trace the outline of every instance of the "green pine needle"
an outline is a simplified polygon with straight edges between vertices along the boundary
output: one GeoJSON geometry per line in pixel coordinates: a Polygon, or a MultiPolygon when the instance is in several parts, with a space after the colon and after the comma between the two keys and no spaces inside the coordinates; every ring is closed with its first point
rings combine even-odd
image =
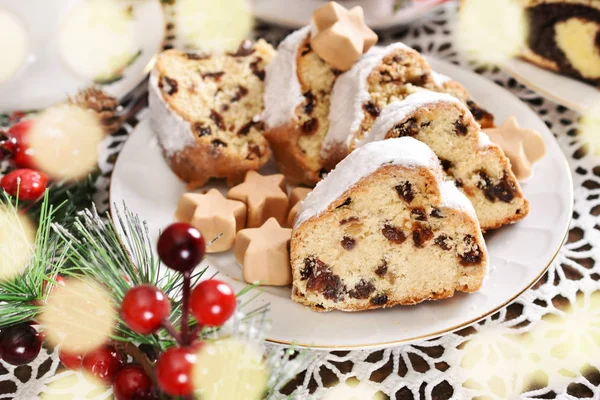
{"type": "MultiPolygon", "coordinates": [[[[24,273],[18,277],[7,281],[0,281],[0,328],[34,320],[41,309],[40,305],[44,301],[48,291],[55,283],[55,278],[64,266],[65,260],[57,237],[53,237],[50,222],[61,207],[61,203],[56,207],[50,205],[47,191],[43,199],[40,203],[39,210],[38,228],[35,240],[33,254],[25,269],[24,273]]],[[[18,201],[3,192],[0,196],[0,205],[10,212],[18,213],[18,201]]]]}

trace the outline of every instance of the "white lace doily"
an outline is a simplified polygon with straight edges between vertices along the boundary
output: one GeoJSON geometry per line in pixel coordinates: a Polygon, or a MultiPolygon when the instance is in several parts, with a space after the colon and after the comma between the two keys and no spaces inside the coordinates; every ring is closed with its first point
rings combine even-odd
{"type": "MultiPolygon", "coordinates": [[[[600,205],[600,157],[594,156],[578,133],[579,114],[541,97],[498,69],[477,67],[460,58],[452,43],[452,23],[456,15],[456,5],[449,4],[413,27],[380,34],[382,42],[402,41],[426,54],[431,54],[482,74],[515,94],[534,109],[551,129],[568,159],[574,179],[575,195],[574,213],[568,240],[543,278],[511,305],[481,322],[458,332],[416,344],[399,346],[377,351],[314,352],[303,372],[272,398],[279,399],[292,398],[345,399],[354,394],[359,399],[511,399],[551,399],[600,398],[600,205]]],[[[0,363],[0,398],[36,399],[41,390],[51,381],[73,373],[67,372],[54,376],[59,365],[55,354],[44,351],[33,365],[16,368],[0,363]]],[[[96,198],[97,204],[105,209],[108,203],[107,191],[113,164],[122,145],[138,120],[144,116],[146,91],[142,84],[125,107],[139,109],[123,128],[106,142],[96,198]]],[[[276,44],[290,31],[261,25],[256,28],[256,34],[276,44]]]]}

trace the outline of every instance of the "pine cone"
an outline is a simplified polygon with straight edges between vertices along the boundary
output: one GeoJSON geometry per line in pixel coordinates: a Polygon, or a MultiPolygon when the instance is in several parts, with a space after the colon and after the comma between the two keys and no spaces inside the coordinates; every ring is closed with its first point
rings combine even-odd
{"type": "Polygon", "coordinates": [[[112,134],[118,130],[122,124],[122,117],[118,113],[121,109],[121,107],[118,100],[108,95],[101,90],[94,87],[91,87],[78,93],[75,98],[69,99],[69,103],[92,110],[97,113],[107,134],[112,134]]]}

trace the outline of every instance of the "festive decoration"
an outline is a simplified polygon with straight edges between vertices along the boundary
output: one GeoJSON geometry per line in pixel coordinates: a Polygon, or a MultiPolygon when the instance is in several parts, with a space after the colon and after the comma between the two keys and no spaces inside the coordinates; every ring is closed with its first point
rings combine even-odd
{"type": "Polygon", "coordinates": [[[19,324],[6,329],[0,334],[0,358],[6,362],[13,365],[22,365],[30,363],[37,357],[40,351],[42,343],[40,336],[36,330],[30,324],[19,324]]]}
{"type": "MultiPolygon", "coordinates": [[[[160,395],[179,393],[189,395],[199,390],[192,378],[194,362],[207,343],[218,343],[225,338],[234,338],[253,347],[263,371],[278,369],[278,373],[255,383],[252,390],[261,393],[272,393],[295,375],[301,357],[288,361],[293,351],[269,353],[263,363],[260,348],[265,327],[264,317],[267,307],[263,306],[247,313],[237,310],[236,295],[227,283],[214,279],[199,281],[205,271],[192,272],[205,255],[206,244],[201,233],[186,224],[176,224],[166,228],[159,241],[159,255],[177,269],[165,270],[154,255],[148,233],[137,217],[127,211],[119,216],[121,237],[113,223],[102,219],[93,211],[86,211],[75,218],[57,212],[64,207],[73,212],[67,203],[55,209],[49,205],[49,191],[35,213],[39,216],[39,229],[35,238],[35,257],[27,258],[27,267],[18,278],[0,282],[0,327],[4,327],[0,345],[0,355],[14,364],[31,362],[41,346],[40,337],[32,326],[22,323],[36,319],[44,324],[46,341],[52,345],[58,344],[60,361],[79,376],[82,372],[90,383],[59,378],[40,396],[44,399],[75,398],[85,392],[99,394],[106,390],[106,385],[112,385],[116,399],[158,399],[160,395]],[[56,216],[64,217],[65,224],[51,224],[56,216]],[[173,327],[174,321],[182,324],[179,331],[173,327]],[[133,364],[126,364],[126,356],[133,357],[133,364]],[[14,331],[23,332],[27,335],[8,335],[14,331]],[[73,396],[67,394],[72,384],[73,396]]],[[[1,205],[17,215],[14,200],[5,194],[0,197],[1,205]]],[[[56,198],[67,198],[75,194],[67,190],[56,198]]],[[[250,287],[237,294],[244,296],[250,287]]]]}
{"type": "Polygon", "coordinates": [[[312,190],[312,189],[302,187],[294,188],[290,194],[290,204],[291,208],[288,214],[287,225],[289,228],[293,227],[295,219],[301,207],[303,201],[306,197],[312,190]]]}
{"type": "Polygon", "coordinates": [[[364,15],[362,7],[357,6],[349,10],[335,2],[331,2],[318,8],[314,11],[312,19],[312,28],[313,32],[310,43],[314,51],[329,64],[342,71],[348,71],[358,59],[378,41],[377,35],[364,23],[364,15]]]}
{"type": "Polygon", "coordinates": [[[10,127],[8,134],[16,141],[17,147],[16,151],[13,156],[14,161],[16,166],[20,168],[30,168],[35,169],[35,162],[33,158],[33,151],[30,147],[29,142],[29,133],[36,120],[33,119],[26,119],[17,123],[10,127]]]}
{"type": "Polygon", "coordinates": [[[27,141],[33,154],[33,159],[38,168],[53,178],[59,180],[76,180],[85,178],[97,168],[99,146],[104,137],[104,130],[97,114],[90,110],[71,104],[62,104],[44,110],[36,119],[27,136],[27,141]]]}
{"type": "Polygon", "coordinates": [[[206,281],[200,282],[192,292],[190,300],[190,308],[193,315],[200,324],[204,326],[222,326],[233,314],[236,308],[236,298],[232,288],[227,283],[212,279],[206,281]]]}
{"type": "Polygon", "coordinates": [[[233,338],[228,338],[204,345],[197,354],[197,360],[193,368],[194,385],[203,400],[237,399],[252,400],[257,400],[261,399],[268,380],[268,371],[263,361],[261,353],[251,346],[233,338]]]}
{"type": "Polygon", "coordinates": [[[207,250],[209,253],[229,250],[234,244],[237,231],[241,229],[245,226],[247,211],[246,205],[240,201],[226,199],[217,189],[211,189],[205,194],[185,193],[180,200],[176,212],[176,216],[177,220],[190,224],[202,232],[208,237],[218,238],[207,250]]]}
{"type": "Polygon", "coordinates": [[[131,364],[121,368],[116,374],[114,379],[113,390],[116,400],[144,399],[149,400],[153,395],[153,382],[139,365],[135,365],[131,364]]]}
{"type": "Polygon", "coordinates": [[[528,179],[533,173],[533,164],[541,160],[545,154],[546,148],[545,144],[539,132],[531,129],[520,128],[515,116],[508,118],[500,127],[484,129],[484,132],[489,136],[491,141],[499,145],[510,160],[513,173],[521,181],[528,179]]]}
{"type": "Polygon", "coordinates": [[[195,268],[204,257],[206,248],[205,240],[197,229],[188,224],[182,223],[175,223],[168,227],[161,235],[158,242],[158,253],[162,261],[170,268],[179,272],[189,272],[195,268]]]}
{"type": "Polygon", "coordinates": [[[169,316],[171,309],[169,301],[163,293],[155,287],[150,285],[140,285],[129,290],[122,301],[121,311],[121,315],[125,323],[134,331],[141,334],[149,334],[154,332],[160,328],[163,320],[169,316]]]}
{"type": "Polygon", "coordinates": [[[183,396],[192,394],[195,390],[192,381],[192,371],[197,360],[197,356],[191,348],[181,347],[172,347],[165,351],[159,359],[156,365],[156,376],[158,384],[163,391],[174,396],[183,396]]]}
{"type": "Polygon", "coordinates": [[[242,230],[238,234],[234,251],[237,262],[242,266],[244,280],[249,283],[258,283],[269,285],[283,286],[292,283],[292,275],[290,263],[289,248],[292,230],[287,228],[282,228],[275,219],[271,218],[260,228],[242,230]]]}
{"type": "Polygon", "coordinates": [[[583,140],[587,143],[591,152],[596,155],[600,155],[600,102],[592,106],[586,115],[581,118],[579,132],[582,136],[583,140]]]}
{"type": "Polygon", "coordinates": [[[91,279],[71,279],[66,286],[57,286],[47,298],[47,304],[43,306],[43,311],[39,317],[44,326],[48,341],[55,345],[61,345],[65,351],[76,352],[93,350],[107,342],[116,325],[116,311],[111,303],[111,293],[104,287],[91,279]]]}
{"type": "Polygon", "coordinates": [[[76,370],[80,369],[82,367],[83,359],[83,354],[80,352],[68,352],[62,349],[59,352],[59,358],[63,366],[69,369],[76,370]]]}
{"type": "Polygon", "coordinates": [[[81,91],[73,98],[69,99],[69,103],[94,111],[98,116],[106,134],[112,134],[118,130],[122,124],[123,120],[120,114],[122,108],[120,105],[118,100],[108,95],[101,90],[95,87],[91,87],[81,91]]]}
{"type": "Polygon", "coordinates": [[[518,0],[497,0],[493,1],[483,0],[464,0],[461,5],[457,29],[456,44],[463,52],[483,63],[498,63],[518,55],[526,37],[527,27],[523,8],[518,0]]]}
{"type": "Polygon", "coordinates": [[[15,138],[11,136],[9,136],[8,132],[0,131],[0,161],[12,158],[16,152],[17,148],[17,142],[15,138]]]}
{"type": "Polygon", "coordinates": [[[248,210],[246,228],[255,228],[259,227],[268,219],[272,217],[276,218],[280,225],[285,225],[289,203],[286,190],[285,175],[279,174],[264,176],[255,171],[249,171],[246,175],[244,182],[230,189],[227,196],[228,198],[246,203],[248,210]]]}
{"type": "Polygon", "coordinates": [[[235,51],[241,41],[250,36],[253,23],[253,19],[249,3],[245,0],[226,0],[214,1],[192,0],[162,0],[170,4],[174,4],[176,34],[183,42],[181,47],[196,50],[211,52],[235,51]],[[223,29],[226,25],[227,29],[223,29]]]}
{"type": "MultiPolygon", "coordinates": [[[[10,284],[11,280],[22,273],[34,255],[36,247],[36,227],[27,216],[18,214],[16,207],[8,201],[2,201],[3,196],[0,192],[0,316],[3,305],[3,295],[10,299],[13,290],[17,291],[26,287],[18,283],[10,284]]],[[[7,321],[7,325],[4,325],[4,321],[0,320],[0,327],[10,325],[14,322],[24,322],[22,321],[7,321]]],[[[18,310],[13,310],[15,314],[23,311],[18,310]]]]}
{"type": "Polygon", "coordinates": [[[21,200],[26,201],[34,201],[42,197],[46,189],[48,182],[48,178],[46,174],[30,169],[24,169],[26,168],[13,171],[4,176],[0,182],[0,187],[6,191],[9,195],[17,197],[21,200]]]}
{"type": "Polygon", "coordinates": [[[85,370],[93,376],[107,384],[111,382],[117,372],[124,364],[124,356],[112,346],[104,346],[85,354],[82,365],[85,370]]]}

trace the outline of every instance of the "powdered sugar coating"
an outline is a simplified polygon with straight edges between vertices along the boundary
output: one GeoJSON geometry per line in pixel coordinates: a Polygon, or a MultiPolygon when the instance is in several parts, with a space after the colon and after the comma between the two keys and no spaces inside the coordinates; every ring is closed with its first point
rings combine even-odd
{"type": "Polygon", "coordinates": [[[195,137],[192,131],[191,124],[172,110],[164,99],[161,89],[158,87],[159,79],[159,71],[153,70],[150,77],[149,84],[149,97],[150,123],[165,154],[169,157],[176,153],[181,151],[187,147],[196,145],[195,137]]]}
{"type": "MultiPolygon", "coordinates": [[[[421,90],[408,96],[404,99],[395,101],[387,105],[382,111],[375,121],[371,130],[367,132],[363,138],[355,143],[357,148],[358,147],[370,142],[384,140],[387,134],[395,125],[408,118],[409,116],[420,108],[429,105],[443,102],[455,105],[461,109],[463,113],[470,115],[470,112],[463,103],[456,98],[445,93],[434,92],[427,90],[421,90]]],[[[478,142],[480,147],[486,147],[492,144],[488,136],[484,132],[478,131],[478,142]]]]}
{"type": "Polygon", "coordinates": [[[339,76],[333,87],[331,97],[329,117],[329,129],[322,144],[321,157],[326,159],[333,148],[341,146],[348,148],[355,132],[358,130],[364,119],[363,104],[371,98],[367,88],[367,80],[372,71],[378,66],[386,55],[400,48],[411,49],[404,44],[399,42],[383,47],[375,46],[365,53],[351,69],[339,76]]]}
{"type": "Polygon", "coordinates": [[[439,159],[427,145],[415,139],[408,137],[404,137],[369,143],[354,151],[337,165],[335,169],[326,176],[304,200],[295,223],[294,229],[298,228],[303,222],[324,212],[330,204],[340,197],[344,192],[356,184],[362,179],[370,175],[383,166],[390,165],[399,165],[411,167],[424,167],[430,169],[434,174],[438,182],[442,196],[442,205],[449,207],[466,211],[477,221],[475,211],[471,203],[464,194],[457,190],[452,182],[445,183],[439,159]]]}
{"type": "Polygon", "coordinates": [[[280,44],[277,49],[277,54],[270,64],[266,68],[264,99],[264,104],[265,108],[262,117],[268,129],[272,129],[284,125],[295,118],[295,112],[297,108],[304,100],[297,72],[297,56],[300,46],[310,33],[310,26],[306,26],[288,35],[280,44]]]}
{"type": "Polygon", "coordinates": [[[432,75],[435,83],[439,86],[442,86],[443,84],[452,80],[451,78],[443,74],[433,71],[432,70],[432,75]]]}
{"type": "Polygon", "coordinates": [[[358,147],[370,142],[384,140],[388,132],[397,124],[404,120],[410,115],[422,107],[433,104],[446,102],[455,105],[468,112],[459,100],[447,94],[434,92],[427,90],[423,90],[407,96],[404,100],[395,101],[387,105],[375,121],[373,127],[365,135],[362,139],[356,142],[356,146],[358,147]]]}

